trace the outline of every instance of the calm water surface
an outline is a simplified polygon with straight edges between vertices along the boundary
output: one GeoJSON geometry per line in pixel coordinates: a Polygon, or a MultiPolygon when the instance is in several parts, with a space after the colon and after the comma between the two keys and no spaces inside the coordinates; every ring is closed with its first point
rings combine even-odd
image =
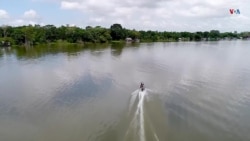
{"type": "Polygon", "coordinates": [[[219,42],[190,42],[168,43],[148,43],[125,45],[97,45],[92,47],[70,46],[46,46],[26,49],[22,48],[0,49],[0,141],[7,141],[138,141],[209,141],[213,140],[224,141],[250,141],[250,41],[221,41],[219,42]],[[146,90],[142,92],[138,90],[139,84],[142,80],[145,84],[146,90]]]}

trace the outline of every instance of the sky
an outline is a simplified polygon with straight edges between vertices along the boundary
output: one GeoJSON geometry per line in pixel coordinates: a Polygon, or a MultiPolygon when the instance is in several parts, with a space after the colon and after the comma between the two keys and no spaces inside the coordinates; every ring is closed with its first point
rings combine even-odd
{"type": "Polygon", "coordinates": [[[66,25],[75,25],[84,28],[87,26],[100,26],[109,28],[112,24],[117,23],[128,29],[145,30],[170,31],[190,31],[188,32],[202,31],[219,30],[223,32],[231,32],[236,31],[240,32],[245,31],[250,31],[250,0],[0,0],[0,25],[7,25],[16,26],[32,24],[32,25],[37,24],[43,25],[52,24],[57,26],[66,25]],[[230,14],[230,9],[239,9],[240,14],[230,14]]]}

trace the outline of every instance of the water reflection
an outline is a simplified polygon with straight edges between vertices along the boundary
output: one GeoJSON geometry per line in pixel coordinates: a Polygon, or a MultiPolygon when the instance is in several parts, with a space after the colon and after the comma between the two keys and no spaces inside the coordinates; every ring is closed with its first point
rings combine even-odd
{"type": "Polygon", "coordinates": [[[3,55],[3,49],[0,49],[0,59],[3,55]]]}
{"type": "Polygon", "coordinates": [[[73,55],[73,56],[80,52],[84,48],[83,45],[69,45],[65,46],[65,45],[60,46],[52,44],[50,45],[41,45],[33,47],[27,48],[23,47],[19,47],[15,48],[15,53],[18,59],[34,59],[46,56],[47,55],[55,55],[59,53],[65,53],[70,56],[73,55]]]}
{"type": "Polygon", "coordinates": [[[69,56],[76,56],[83,51],[90,51],[92,55],[98,56],[102,54],[107,48],[111,48],[111,54],[116,57],[121,55],[123,50],[123,48],[137,47],[141,44],[136,43],[130,44],[126,44],[122,42],[121,43],[103,44],[84,44],[86,45],[80,44],[66,44],[68,45],[62,44],[55,44],[43,45],[39,45],[32,47],[27,48],[25,47],[21,47],[3,48],[1,49],[0,56],[4,54],[8,55],[15,54],[18,60],[19,59],[37,59],[50,55],[55,55],[60,53],[64,53],[68,55],[69,56]]]}
{"type": "Polygon", "coordinates": [[[1,47],[0,55],[6,54],[7,55],[16,54],[14,55],[18,58],[16,59],[37,59],[50,55],[55,55],[60,53],[64,53],[68,55],[69,56],[75,56],[79,55],[80,52],[89,50],[92,52],[100,51],[105,49],[109,47],[109,45],[107,44],[88,44],[84,45],[78,44],[66,44],[68,45],[60,44],[51,44],[47,45],[39,45],[32,47],[27,48],[23,47],[2,48],[1,47]]]}
{"type": "Polygon", "coordinates": [[[98,81],[95,81],[95,78],[89,74],[84,74],[86,75],[81,78],[77,78],[80,80],[73,82],[73,84],[63,85],[61,89],[60,87],[58,91],[51,99],[51,103],[52,101],[53,105],[64,106],[69,106],[74,104],[78,104],[84,100],[88,100],[97,97],[101,97],[106,96],[108,95],[105,95],[112,85],[112,81],[111,79],[107,77],[107,78],[98,79],[98,81]]]}
{"type": "Polygon", "coordinates": [[[130,48],[136,48],[140,46],[140,44],[138,43],[126,43],[120,42],[122,43],[112,43],[111,46],[111,52],[113,56],[117,57],[121,55],[124,48],[127,48],[125,49],[130,48]]]}
{"type": "Polygon", "coordinates": [[[124,43],[115,43],[111,44],[111,54],[114,56],[120,56],[122,53],[124,47],[124,43]]]}

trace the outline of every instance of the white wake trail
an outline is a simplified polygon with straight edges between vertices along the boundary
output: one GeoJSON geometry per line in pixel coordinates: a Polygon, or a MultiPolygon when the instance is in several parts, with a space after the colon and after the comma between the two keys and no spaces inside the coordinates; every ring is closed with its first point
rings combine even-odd
{"type": "Polygon", "coordinates": [[[124,137],[124,141],[145,141],[150,139],[151,140],[159,141],[159,138],[153,125],[153,123],[151,123],[152,117],[148,116],[148,112],[153,112],[151,111],[150,111],[152,107],[151,107],[148,109],[146,108],[147,104],[151,105],[150,106],[155,106],[150,104],[152,104],[150,98],[153,96],[150,90],[146,90],[142,91],[141,90],[137,90],[131,94],[131,99],[130,97],[128,116],[129,121],[128,123],[128,127],[125,133],[124,137]]]}
{"type": "Polygon", "coordinates": [[[140,134],[139,138],[140,136],[140,141],[145,141],[145,135],[144,120],[144,110],[143,106],[144,108],[144,103],[145,91],[143,92],[140,91],[139,94],[139,100],[137,110],[138,113],[139,111],[139,120],[140,126],[139,131],[140,129],[140,134]]]}

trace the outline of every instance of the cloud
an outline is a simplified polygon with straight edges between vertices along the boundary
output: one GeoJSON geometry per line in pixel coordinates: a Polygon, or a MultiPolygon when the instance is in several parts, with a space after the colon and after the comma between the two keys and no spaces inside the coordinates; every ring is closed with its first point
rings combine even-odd
{"type": "Polygon", "coordinates": [[[41,22],[41,18],[37,13],[35,10],[31,9],[26,11],[25,11],[21,17],[17,19],[15,19],[11,21],[10,22],[11,25],[19,26],[24,25],[30,25],[28,24],[33,25],[42,23],[41,22]]]}
{"type": "Polygon", "coordinates": [[[0,19],[8,19],[9,17],[8,13],[4,10],[0,9],[0,19]]]}
{"type": "Polygon", "coordinates": [[[36,21],[30,20],[18,19],[16,19],[9,22],[10,25],[18,26],[27,25],[33,25],[37,24],[44,25],[43,23],[40,23],[36,21]]]}
{"type": "Polygon", "coordinates": [[[35,10],[31,9],[26,11],[23,14],[18,17],[14,18],[13,17],[8,19],[6,22],[6,24],[14,26],[30,25],[41,24],[39,25],[43,25],[45,24],[41,22],[42,20],[40,16],[39,16],[35,10]]]}
{"type": "MultiPolygon", "coordinates": [[[[229,8],[242,8],[243,12],[242,11],[242,16],[246,17],[250,17],[250,10],[246,5],[250,4],[247,0],[232,0],[229,2],[226,0],[188,0],[190,1],[182,0],[127,0],[123,1],[117,0],[104,0],[100,1],[96,0],[61,0],[60,5],[61,9],[66,10],[74,10],[79,11],[85,15],[87,15],[87,20],[86,24],[95,25],[100,25],[109,26],[112,24],[117,22],[122,24],[126,27],[139,29],[166,30],[181,31],[186,30],[191,31],[204,30],[219,29],[226,30],[231,29],[235,30],[235,25],[231,25],[227,23],[230,23],[240,21],[242,20],[241,16],[233,15],[236,18],[233,18],[229,13],[229,8]]],[[[240,30],[249,29],[249,28],[238,22],[238,26],[240,30]]],[[[246,23],[250,23],[250,19],[245,19],[244,22],[246,23]]]]}
{"type": "Polygon", "coordinates": [[[36,12],[35,10],[31,9],[29,10],[24,12],[23,17],[26,19],[35,19],[39,18],[39,17],[36,12]]]}
{"type": "MultiPolygon", "coordinates": [[[[233,30],[243,31],[250,30],[250,19],[250,7],[249,9],[250,1],[248,0],[230,0],[230,2],[226,0],[173,0],[126,0],[122,1],[118,0],[32,0],[33,3],[45,4],[47,6],[55,6],[55,11],[51,10],[50,12],[57,12],[52,14],[48,15],[49,11],[40,11],[43,16],[51,21],[42,21],[45,23],[49,23],[58,25],[67,24],[68,21],[82,27],[90,25],[91,26],[99,26],[109,27],[115,23],[120,23],[123,27],[132,29],[143,30],[175,31],[208,31],[213,29],[217,29],[223,31],[235,31],[233,30]],[[240,15],[232,15],[228,12],[230,8],[240,9],[241,13],[240,15]],[[58,10],[62,10],[62,13],[67,13],[66,17],[60,16],[58,10]]],[[[39,24],[42,20],[35,10],[31,9],[23,13],[22,17],[17,18],[26,21],[33,21],[39,24]]],[[[3,11],[0,11],[0,16],[7,15],[3,11]]]]}
{"type": "Polygon", "coordinates": [[[82,7],[83,6],[79,5],[80,4],[76,2],[72,2],[62,1],[61,4],[61,8],[64,9],[74,9],[72,10],[77,9],[81,9],[82,7]]]}

